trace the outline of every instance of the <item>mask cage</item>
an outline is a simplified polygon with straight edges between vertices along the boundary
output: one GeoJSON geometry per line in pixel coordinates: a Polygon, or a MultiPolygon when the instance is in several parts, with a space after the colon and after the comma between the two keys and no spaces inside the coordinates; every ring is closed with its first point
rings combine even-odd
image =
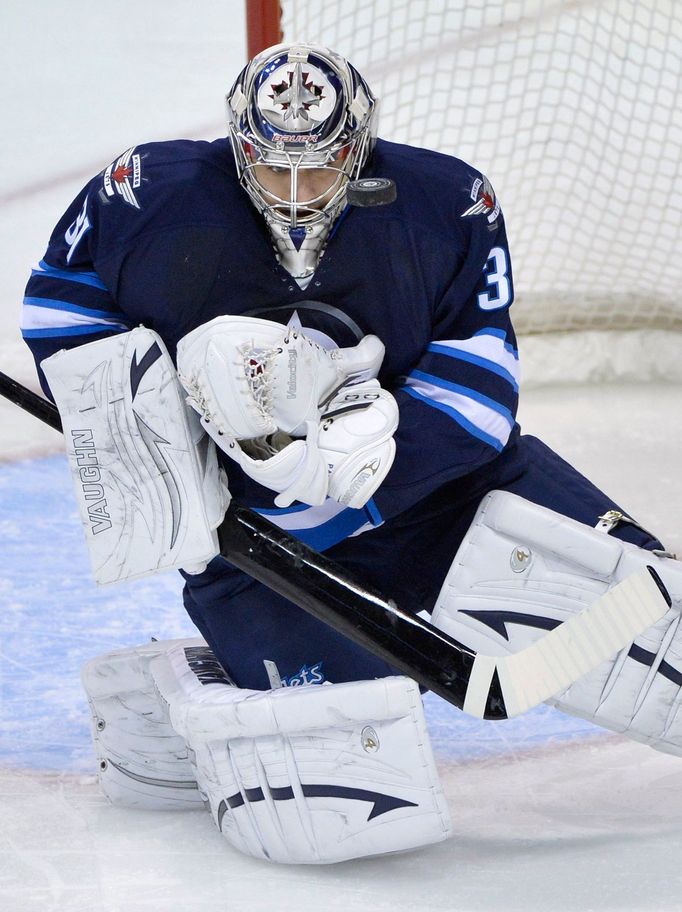
{"type": "Polygon", "coordinates": [[[253,136],[231,128],[230,136],[240,182],[259,211],[268,218],[293,228],[335,219],[345,205],[346,183],[358,177],[368,157],[372,139],[369,129],[363,128],[348,139],[337,141],[325,149],[303,150],[273,149],[254,141],[253,136]],[[324,189],[314,197],[303,197],[299,190],[299,172],[307,170],[323,170],[335,175],[324,189]],[[281,169],[289,173],[289,197],[279,196],[260,182],[257,166],[281,169]]]}

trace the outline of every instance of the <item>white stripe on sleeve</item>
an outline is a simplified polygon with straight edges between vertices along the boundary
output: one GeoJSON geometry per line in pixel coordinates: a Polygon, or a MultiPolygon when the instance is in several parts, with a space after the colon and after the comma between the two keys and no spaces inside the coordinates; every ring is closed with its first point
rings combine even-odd
{"type": "Polygon", "coordinates": [[[448,413],[456,420],[458,416],[464,419],[460,423],[475,436],[501,449],[506,445],[514,424],[508,417],[470,396],[408,376],[405,384],[421,398],[448,413]]]}

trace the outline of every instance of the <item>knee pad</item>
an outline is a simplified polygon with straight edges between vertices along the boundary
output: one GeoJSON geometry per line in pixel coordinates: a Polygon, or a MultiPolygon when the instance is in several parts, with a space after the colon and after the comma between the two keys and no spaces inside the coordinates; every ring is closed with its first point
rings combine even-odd
{"type": "Polygon", "coordinates": [[[515,654],[593,602],[621,580],[649,565],[656,570],[672,599],[672,606],[665,616],[612,658],[578,680],[551,702],[559,708],[668,752],[682,754],[682,722],[680,688],[682,681],[682,631],[679,624],[682,607],[682,563],[622,541],[507,492],[495,491],[485,497],[444,581],[432,618],[433,624],[476,651],[493,655],[515,654]]]}

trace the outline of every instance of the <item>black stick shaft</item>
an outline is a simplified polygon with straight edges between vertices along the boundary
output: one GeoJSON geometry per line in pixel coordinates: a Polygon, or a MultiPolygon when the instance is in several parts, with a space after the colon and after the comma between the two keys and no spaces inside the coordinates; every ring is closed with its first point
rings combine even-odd
{"type": "Polygon", "coordinates": [[[0,372],[0,394],[7,398],[57,431],[62,432],[62,422],[57,407],[50,401],[36,394],[4,373],[0,372]]]}
{"type": "MultiPolygon", "coordinates": [[[[232,564],[407,675],[459,708],[463,707],[475,653],[420,618],[400,608],[380,593],[355,581],[336,564],[248,508],[231,504],[218,531],[221,555],[232,564]]],[[[56,430],[63,430],[57,407],[0,372],[0,393],[56,430]]],[[[488,719],[505,719],[507,715],[501,690],[497,681],[489,693],[484,717],[488,719]]]]}
{"type": "MultiPolygon", "coordinates": [[[[475,653],[419,617],[404,610],[377,591],[360,584],[351,578],[333,561],[302,543],[251,510],[232,504],[219,531],[222,556],[254,578],[280,594],[459,708],[463,707],[475,653]]],[[[489,697],[485,718],[506,718],[504,703],[500,692],[489,697]]]]}

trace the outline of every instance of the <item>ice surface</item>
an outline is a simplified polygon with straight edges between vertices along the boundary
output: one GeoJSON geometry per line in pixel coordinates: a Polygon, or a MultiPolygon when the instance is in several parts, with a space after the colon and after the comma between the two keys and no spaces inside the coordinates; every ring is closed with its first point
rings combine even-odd
{"type": "Polygon", "coordinates": [[[227,846],[204,811],[177,813],[130,812],[110,807],[98,793],[93,777],[71,773],[0,770],[3,828],[0,840],[0,892],[4,908],[20,911],[96,912],[179,912],[203,908],[256,912],[298,912],[309,905],[330,910],[373,909],[391,912],[461,910],[481,912],[624,910],[655,912],[681,909],[679,873],[681,794],[679,759],[655,753],[640,745],[609,739],[599,743],[547,748],[522,755],[465,763],[439,763],[455,824],[455,835],[446,843],[410,853],[319,868],[281,867],[239,856],[227,846]]]}
{"type": "MultiPolygon", "coordinates": [[[[91,582],[59,436],[9,405],[0,405],[0,907],[17,912],[168,912],[212,908],[234,912],[301,908],[497,912],[682,909],[682,760],[655,752],[543,707],[519,719],[497,724],[472,721],[435,697],[426,700],[430,731],[456,831],[449,843],[405,855],[322,868],[280,868],[238,856],[225,844],[205,812],[158,814],[112,809],[98,793],[87,731],[87,711],[77,675],[85,659],[104,650],[149,639],[194,634],[179,602],[180,581],[174,574],[99,591],[91,582]]],[[[1,271],[0,369],[33,383],[32,364],[17,335],[19,305],[29,264],[40,257],[53,223],[84,181],[128,145],[155,138],[220,134],[223,93],[244,58],[242,0],[140,0],[98,5],[82,0],[7,1],[0,7],[0,26],[5,37],[0,85],[3,125],[0,135],[1,271]]],[[[682,552],[680,448],[682,441],[682,388],[671,384],[560,388],[529,391],[520,412],[525,429],[544,438],[675,548],[682,552]]]]}

